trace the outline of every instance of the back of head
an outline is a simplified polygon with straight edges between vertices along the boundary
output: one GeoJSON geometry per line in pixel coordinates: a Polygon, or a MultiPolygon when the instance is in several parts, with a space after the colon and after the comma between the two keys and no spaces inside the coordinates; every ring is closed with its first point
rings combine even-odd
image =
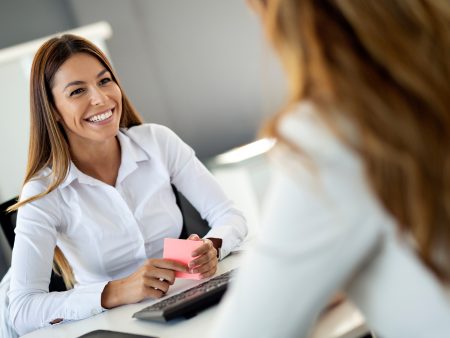
{"type": "MultiPolygon", "coordinates": [[[[279,54],[288,74],[291,104],[307,99],[315,102],[319,112],[337,134],[357,152],[363,160],[371,186],[388,211],[395,217],[400,228],[413,236],[417,243],[418,252],[425,264],[443,280],[450,280],[450,156],[448,151],[450,144],[450,1],[437,0],[260,0],[265,9],[264,21],[268,36],[279,54]],[[352,143],[334,122],[342,116],[354,125],[360,136],[358,143],[352,143]]],[[[268,133],[281,139],[277,132],[277,121],[285,113],[280,113],[268,126],[268,133]]]]}

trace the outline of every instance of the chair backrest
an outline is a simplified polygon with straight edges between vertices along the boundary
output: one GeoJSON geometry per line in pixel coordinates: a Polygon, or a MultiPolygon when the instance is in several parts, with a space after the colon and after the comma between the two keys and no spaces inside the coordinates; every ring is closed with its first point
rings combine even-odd
{"type": "Polygon", "coordinates": [[[13,247],[14,243],[14,236],[15,238],[14,230],[16,222],[17,212],[7,213],[6,209],[17,202],[17,197],[0,204],[0,224],[4,234],[11,248],[13,247]]]}
{"type": "MultiPolygon", "coordinates": [[[[202,237],[209,231],[209,227],[207,221],[203,220],[200,215],[187,199],[172,186],[176,199],[177,204],[180,209],[183,216],[183,226],[180,238],[186,239],[190,234],[195,233],[202,237]]],[[[0,205],[0,225],[12,249],[14,245],[14,240],[15,236],[14,229],[16,225],[17,211],[9,212],[11,213],[6,212],[6,209],[17,201],[17,197],[16,197],[0,205]]],[[[61,277],[52,271],[52,274],[49,286],[49,291],[63,291],[67,290],[61,277]]]]}
{"type": "Polygon", "coordinates": [[[178,191],[177,191],[176,187],[172,185],[172,188],[176,198],[176,202],[182,214],[183,218],[183,224],[182,231],[180,235],[180,239],[185,239],[191,234],[196,234],[202,237],[210,230],[210,228],[207,221],[201,218],[200,214],[184,196],[178,191]]]}
{"type": "MultiPolygon", "coordinates": [[[[16,225],[17,211],[9,212],[6,211],[9,206],[13,205],[17,201],[17,197],[16,197],[0,205],[0,224],[5,235],[12,249],[14,245],[14,241],[15,237],[14,229],[16,225]]],[[[49,287],[49,291],[63,291],[67,290],[63,281],[62,277],[58,275],[52,271],[49,287]]]]}

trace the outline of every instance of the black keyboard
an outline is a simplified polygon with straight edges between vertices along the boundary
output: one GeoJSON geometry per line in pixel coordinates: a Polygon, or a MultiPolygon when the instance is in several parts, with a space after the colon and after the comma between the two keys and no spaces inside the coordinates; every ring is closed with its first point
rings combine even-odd
{"type": "Polygon", "coordinates": [[[232,275],[235,270],[231,270],[212,278],[192,288],[162,300],[133,314],[133,318],[155,321],[165,322],[178,317],[182,317],[189,318],[196,315],[198,312],[219,302],[226,290],[232,275]]]}

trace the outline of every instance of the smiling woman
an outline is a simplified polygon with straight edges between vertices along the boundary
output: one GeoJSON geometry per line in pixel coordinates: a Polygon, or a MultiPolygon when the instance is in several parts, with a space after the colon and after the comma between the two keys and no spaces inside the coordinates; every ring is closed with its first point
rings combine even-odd
{"type": "MultiPolygon", "coordinates": [[[[284,108],[274,115],[264,130],[266,136],[275,137],[278,141],[272,152],[274,163],[272,183],[268,190],[260,232],[223,303],[215,329],[207,336],[216,338],[279,337],[309,337],[313,325],[320,317],[332,293],[342,289],[364,316],[367,324],[378,336],[386,338],[411,337],[450,337],[450,95],[450,2],[437,0],[248,0],[261,20],[264,32],[284,67],[290,95],[284,108]]],[[[331,336],[347,336],[348,321],[346,317],[331,336]]]]}
{"type": "MultiPolygon", "coordinates": [[[[27,171],[20,199],[10,210],[18,209],[15,243],[13,251],[9,297],[12,324],[20,335],[35,329],[67,320],[81,319],[119,305],[138,302],[146,298],[157,298],[163,296],[174,282],[176,270],[200,273],[205,279],[215,273],[219,259],[224,257],[243,240],[247,232],[246,222],[242,214],[225,195],[212,176],[196,157],[194,151],[167,128],[156,124],[144,124],[126,96],[108,60],[98,48],[87,40],[70,34],[48,40],[38,51],[33,62],[31,74],[31,129],[27,171]],[[183,194],[208,222],[211,228],[205,237],[209,239],[192,253],[193,259],[187,266],[162,258],[163,239],[167,237],[177,238],[181,235],[182,219],[171,185],[183,194]],[[48,288],[53,261],[69,291],[61,292],[49,292],[48,288]]],[[[188,239],[202,241],[198,235],[192,234],[188,239]]]]}

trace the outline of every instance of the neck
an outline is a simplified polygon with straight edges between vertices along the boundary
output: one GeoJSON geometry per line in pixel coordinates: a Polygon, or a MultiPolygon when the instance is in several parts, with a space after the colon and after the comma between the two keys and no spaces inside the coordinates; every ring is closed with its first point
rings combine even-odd
{"type": "Polygon", "coordinates": [[[78,169],[84,173],[108,184],[114,186],[116,182],[121,160],[121,149],[117,137],[113,137],[113,138],[100,142],[85,144],[70,144],[71,159],[78,169]]]}

